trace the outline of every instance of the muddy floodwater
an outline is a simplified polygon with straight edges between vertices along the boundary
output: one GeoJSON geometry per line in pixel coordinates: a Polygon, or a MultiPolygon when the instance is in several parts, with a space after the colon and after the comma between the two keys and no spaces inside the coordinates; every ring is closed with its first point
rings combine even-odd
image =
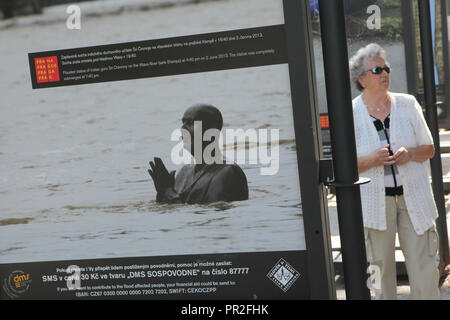
{"type": "MultiPolygon", "coordinates": [[[[231,0],[189,4],[158,9],[91,15],[82,20],[82,30],[67,30],[64,19],[53,21],[58,14],[66,15],[63,7],[47,9],[39,23],[20,23],[0,29],[0,93],[0,263],[32,261],[167,255],[290,250],[305,250],[302,215],[287,64],[165,77],[35,90],[31,89],[27,52],[32,52],[170,37],[284,23],[280,0],[231,0]],[[224,128],[280,129],[279,168],[277,175],[265,176],[260,174],[262,163],[241,165],[248,179],[249,201],[203,205],[159,204],[155,202],[156,192],[147,171],[148,161],[159,155],[171,170],[181,168],[171,163],[171,150],[177,144],[169,139],[173,130],[180,127],[182,114],[189,106],[201,102],[213,104],[221,110],[224,118],[224,128]]],[[[239,148],[252,149],[253,144],[241,144],[239,148]]],[[[106,8],[109,1],[101,1],[106,8]]]]}

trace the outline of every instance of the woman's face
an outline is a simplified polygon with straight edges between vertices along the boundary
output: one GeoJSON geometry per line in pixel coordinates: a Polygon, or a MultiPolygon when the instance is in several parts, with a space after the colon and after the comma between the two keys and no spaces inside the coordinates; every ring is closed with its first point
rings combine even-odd
{"type": "Polygon", "coordinates": [[[375,58],[371,58],[366,61],[366,66],[365,70],[367,70],[363,75],[359,77],[359,82],[364,88],[364,90],[376,92],[384,91],[385,92],[389,90],[390,86],[390,74],[384,70],[379,74],[373,74],[370,70],[377,67],[386,67],[387,65],[385,60],[379,56],[375,58]]]}

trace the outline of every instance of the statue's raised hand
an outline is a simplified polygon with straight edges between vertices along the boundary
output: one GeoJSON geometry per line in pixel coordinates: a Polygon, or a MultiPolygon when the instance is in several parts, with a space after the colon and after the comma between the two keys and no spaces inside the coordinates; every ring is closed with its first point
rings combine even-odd
{"type": "Polygon", "coordinates": [[[155,156],[154,161],[149,162],[151,168],[147,170],[154,182],[155,188],[157,192],[157,199],[164,199],[168,197],[170,198],[174,195],[175,171],[169,173],[161,159],[155,156]]]}

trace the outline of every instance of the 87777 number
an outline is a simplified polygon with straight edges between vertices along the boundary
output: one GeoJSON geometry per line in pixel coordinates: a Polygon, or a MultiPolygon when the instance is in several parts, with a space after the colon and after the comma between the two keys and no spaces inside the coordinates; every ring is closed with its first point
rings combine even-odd
{"type": "Polygon", "coordinates": [[[231,275],[235,274],[239,275],[244,274],[248,274],[249,270],[248,266],[247,268],[230,268],[229,270],[229,274],[231,275]]]}

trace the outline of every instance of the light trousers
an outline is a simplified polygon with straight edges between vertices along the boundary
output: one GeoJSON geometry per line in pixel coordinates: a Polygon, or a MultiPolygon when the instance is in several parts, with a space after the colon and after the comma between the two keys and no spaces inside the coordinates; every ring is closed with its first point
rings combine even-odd
{"type": "Polygon", "coordinates": [[[367,259],[371,266],[378,268],[380,279],[379,283],[381,286],[373,288],[376,294],[376,299],[388,299],[392,300],[397,298],[397,279],[395,255],[395,240],[396,232],[398,232],[399,242],[405,259],[405,263],[411,290],[411,298],[415,300],[424,300],[428,299],[439,300],[440,296],[438,285],[439,277],[439,273],[436,264],[436,256],[439,245],[438,237],[435,225],[422,235],[417,235],[410,220],[403,195],[401,196],[386,196],[386,214],[387,230],[381,231],[369,228],[365,228],[365,238],[367,259]]]}

